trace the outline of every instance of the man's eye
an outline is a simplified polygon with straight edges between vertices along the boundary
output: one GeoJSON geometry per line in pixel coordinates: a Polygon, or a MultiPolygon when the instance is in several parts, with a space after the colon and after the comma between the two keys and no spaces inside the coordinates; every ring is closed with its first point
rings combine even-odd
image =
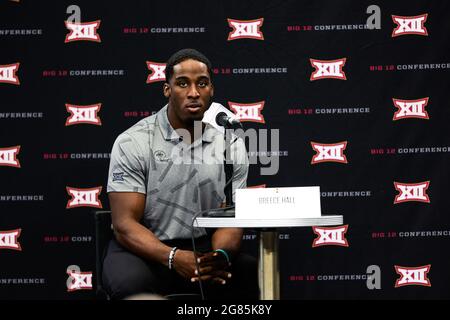
{"type": "Polygon", "coordinates": [[[202,88],[207,86],[209,84],[206,82],[201,82],[198,84],[200,88],[201,86],[202,88]]]}
{"type": "Polygon", "coordinates": [[[179,82],[178,84],[179,86],[184,88],[185,86],[186,88],[187,84],[186,82],[179,82]]]}

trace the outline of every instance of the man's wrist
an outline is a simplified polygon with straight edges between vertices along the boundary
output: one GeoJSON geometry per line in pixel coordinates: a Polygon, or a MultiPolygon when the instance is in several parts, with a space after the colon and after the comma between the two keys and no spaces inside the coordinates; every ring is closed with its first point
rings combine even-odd
{"type": "Polygon", "coordinates": [[[177,247],[173,247],[170,252],[168,258],[168,267],[171,271],[174,267],[174,260],[175,254],[178,249],[177,247]]]}
{"type": "Polygon", "coordinates": [[[226,259],[228,264],[232,263],[231,262],[231,258],[230,254],[225,250],[220,248],[218,249],[216,249],[213,251],[223,255],[226,259]]]}

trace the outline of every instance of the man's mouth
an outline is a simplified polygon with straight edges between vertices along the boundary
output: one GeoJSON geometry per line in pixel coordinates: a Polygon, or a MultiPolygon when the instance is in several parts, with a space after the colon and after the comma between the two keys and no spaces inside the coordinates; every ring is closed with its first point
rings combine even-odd
{"type": "Polygon", "coordinates": [[[186,107],[189,111],[194,112],[196,112],[200,110],[201,108],[201,104],[199,103],[190,103],[186,105],[186,107]]]}

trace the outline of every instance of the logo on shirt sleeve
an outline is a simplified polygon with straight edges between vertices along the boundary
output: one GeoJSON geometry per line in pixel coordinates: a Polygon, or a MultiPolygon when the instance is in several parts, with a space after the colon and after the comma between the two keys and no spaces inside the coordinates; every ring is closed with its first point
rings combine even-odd
{"type": "Polygon", "coordinates": [[[122,181],[123,183],[124,179],[124,172],[120,172],[116,173],[113,173],[113,178],[112,180],[113,182],[118,181],[122,181]]]}

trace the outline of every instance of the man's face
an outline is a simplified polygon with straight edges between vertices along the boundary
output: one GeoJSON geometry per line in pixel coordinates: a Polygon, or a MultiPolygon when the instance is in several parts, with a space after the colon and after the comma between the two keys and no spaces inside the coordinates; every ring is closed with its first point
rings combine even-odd
{"type": "Polygon", "coordinates": [[[171,122],[172,126],[181,127],[191,126],[195,120],[200,121],[203,117],[204,112],[209,108],[211,100],[213,96],[214,90],[207,67],[204,63],[192,59],[188,59],[176,64],[173,69],[173,74],[168,83],[164,84],[164,94],[169,100],[169,108],[168,115],[171,122]]]}

